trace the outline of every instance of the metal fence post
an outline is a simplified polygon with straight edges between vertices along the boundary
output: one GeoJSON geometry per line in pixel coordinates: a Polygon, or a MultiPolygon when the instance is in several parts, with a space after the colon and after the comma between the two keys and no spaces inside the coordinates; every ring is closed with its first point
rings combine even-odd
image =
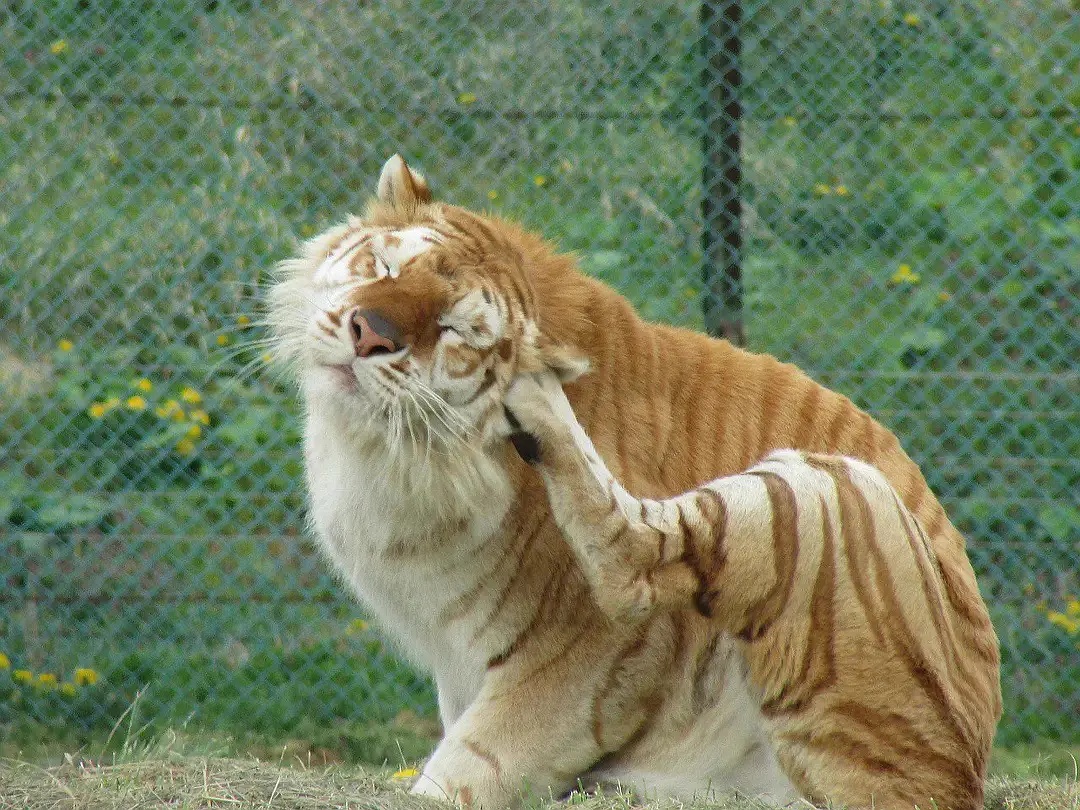
{"type": "Polygon", "coordinates": [[[701,116],[703,125],[702,203],[703,305],[704,325],[709,334],[726,338],[740,346],[746,341],[742,312],[741,158],[740,128],[741,108],[739,94],[741,82],[740,41],[741,0],[722,2],[703,0],[701,7],[703,61],[701,82],[703,95],[701,116]]]}

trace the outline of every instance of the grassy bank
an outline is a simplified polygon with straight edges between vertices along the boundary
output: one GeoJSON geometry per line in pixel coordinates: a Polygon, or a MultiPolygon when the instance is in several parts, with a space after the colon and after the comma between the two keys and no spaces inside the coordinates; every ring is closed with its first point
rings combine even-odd
{"type": "MultiPolygon", "coordinates": [[[[72,760],[64,765],[46,769],[19,763],[0,763],[0,808],[31,810],[90,807],[102,810],[156,809],[189,810],[208,808],[315,810],[319,808],[368,808],[380,810],[410,810],[441,806],[434,802],[407,795],[408,778],[395,778],[388,770],[376,771],[349,767],[319,768],[300,761],[262,762],[254,760],[173,756],[162,758],[152,757],[109,765],[72,760]]],[[[1075,780],[1018,780],[995,777],[988,786],[986,810],[1075,810],[1080,807],[1080,797],[1075,780]]],[[[768,806],[749,799],[716,797],[688,802],[660,801],[636,803],[630,795],[611,792],[595,796],[572,796],[571,804],[591,810],[623,810],[633,807],[654,810],[760,810],[768,806]]],[[[545,797],[532,797],[526,806],[539,809],[555,804],[545,797]]]]}

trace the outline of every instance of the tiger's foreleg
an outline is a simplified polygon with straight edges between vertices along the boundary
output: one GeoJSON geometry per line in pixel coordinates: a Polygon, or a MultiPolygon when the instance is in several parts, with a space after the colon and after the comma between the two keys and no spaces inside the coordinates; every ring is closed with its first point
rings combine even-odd
{"type": "MultiPolygon", "coordinates": [[[[710,572],[718,572],[726,552],[721,542],[726,516],[725,498],[718,490],[706,487],[663,501],[635,498],[613,477],[579,423],[555,375],[545,374],[518,377],[508,393],[505,405],[521,427],[535,438],[537,456],[533,463],[544,479],[555,520],[578,558],[601,608],[611,617],[642,620],[657,609],[702,609],[702,601],[719,583],[707,580],[710,572]]],[[[757,597],[755,583],[749,580],[734,590],[746,599],[725,600],[734,615],[740,613],[739,601],[749,604],[757,597]]],[[[772,566],[767,554],[760,560],[748,560],[747,576],[753,577],[755,563],[761,567],[763,589],[773,577],[772,566]]],[[[759,527],[768,533],[767,506],[759,527]]]]}

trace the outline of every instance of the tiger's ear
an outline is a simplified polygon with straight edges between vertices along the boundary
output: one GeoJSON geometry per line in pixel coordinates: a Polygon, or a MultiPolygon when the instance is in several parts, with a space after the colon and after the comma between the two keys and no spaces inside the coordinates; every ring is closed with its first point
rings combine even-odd
{"type": "Polygon", "coordinates": [[[402,211],[411,211],[421,204],[432,202],[432,196],[428,185],[422,175],[412,170],[398,153],[386,161],[380,173],[377,190],[377,196],[380,201],[402,211]]]}
{"type": "Polygon", "coordinates": [[[529,367],[523,370],[534,372],[550,371],[555,373],[561,383],[571,382],[587,373],[591,368],[591,362],[587,355],[572,347],[541,336],[538,340],[530,361],[523,364],[529,367]]]}

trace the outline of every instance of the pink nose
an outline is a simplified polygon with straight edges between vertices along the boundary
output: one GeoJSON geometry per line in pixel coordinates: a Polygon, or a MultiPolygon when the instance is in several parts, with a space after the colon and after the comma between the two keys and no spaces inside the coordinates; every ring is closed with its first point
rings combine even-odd
{"type": "Polygon", "coordinates": [[[349,326],[357,356],[366,358],[374,355],[392,353],[403,347],[400,330],[377,311],[356,308],[350,313],[348,319],[349,326]]]}

